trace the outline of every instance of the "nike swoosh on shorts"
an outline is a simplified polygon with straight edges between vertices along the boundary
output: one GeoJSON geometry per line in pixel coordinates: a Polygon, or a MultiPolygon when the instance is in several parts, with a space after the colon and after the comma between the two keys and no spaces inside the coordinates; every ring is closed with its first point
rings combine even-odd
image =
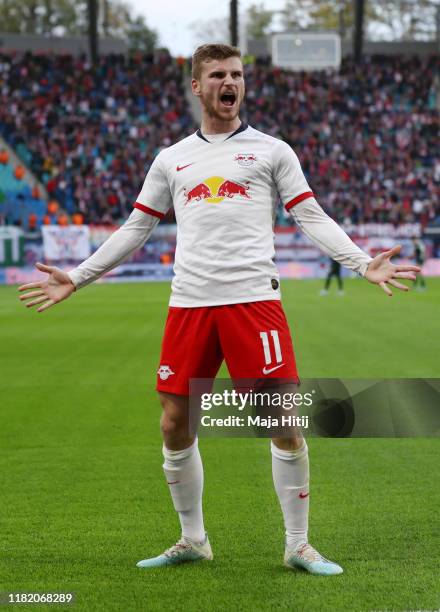
{"type": "Polygon", "coordinates": [[[278,365],[273,367],[273,368],[268,369],[267,370],[265,366],[262,371],[263,373],[263,374],[267,375],[283,366],[285,364],[283,363],[282,363],[278,365]]]}

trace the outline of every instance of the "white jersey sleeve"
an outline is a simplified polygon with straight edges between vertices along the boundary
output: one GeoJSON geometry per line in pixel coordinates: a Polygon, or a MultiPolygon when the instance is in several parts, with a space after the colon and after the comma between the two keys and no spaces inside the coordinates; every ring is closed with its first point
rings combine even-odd
{"type": "Polygon", "coordinates": [[[358,247],[335,221],[327,215],[315,199],[314,195],[305,178],[297,156],[288,144],[280,141],[275,148],[273,162],[273,176],[282,202],[297,224],[313,243],[319,247],[325,253],[349,269],[364,275],[372,258],[358,247]]]}
{"type": "Polygon", "coordinates": [[[274,147],[272,160],[273,168],[273,178],[280,198],[284,207],[288,210],[299,202],[314,195],[308,184],[302,170],[300,163],[296,154],[288,144],[282,141],[278,141],[274,147]]]}
{"type": "Polygon", "coordinates": [[[121,228],[114,232],[106,242],[90,257],[68,274],[76,288],[80,288],[94,281],[118,265],[143,245],[150,235],[159,220],[163,218],[172,205],[172,199],[170,189],[165,170],[162,165],[162,159],[160,153],[153,162],[147,174],[141,191],[136,201],[133,212],[121,228]]]}
{"type": "Polygon", "coordinates": [[[149,214],[159,218],[163,218],[167,212],[172,206],[173,202],[166,170],[163,165],[161,153],[159,153],[153,162],[148,172],[140,193],[137,198],[135,207],[149,214]]]}
{"type": "Polygon", "coordinates": [[[118,265],[125,259],[144,244],[159,221],[156,216],[142,212],[138,210],[133,210],[126,222],[107,239],[95,253],[73,270],[68,273],[71,280],[74,285],[78,289],[96,280],[101,276],[118,265]]]}
{"type": "Polygon", "coordinates": [[[372,259],[368,254],[363,251],[355,244],[338,224],[330,217],[325,212],[312,196],[290,208],[290,213],[296,223],[312,242],[333,259],[348,268],[364,276],[369,263],[372,259]]]}

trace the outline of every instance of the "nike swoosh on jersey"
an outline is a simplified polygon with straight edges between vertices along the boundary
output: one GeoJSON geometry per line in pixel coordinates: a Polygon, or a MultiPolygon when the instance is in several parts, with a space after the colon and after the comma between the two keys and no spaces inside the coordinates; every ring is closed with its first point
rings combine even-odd
{"type": "Polygon", "coordinates": [[[268,369],[265,366],[262,371],[265,375],[269,374],[274,371],[278,369],[284,365],[284,363],[282,363],[272,368],[268,369]]]}
{"type": "Polygon", "coordinates": [[[301,492],[300,494],[299,492],[299,497],[302,499],[307,498],[309,495],[309,493],[305,493],[301,492]]]}
{"type": "Polygon", "coordinates": [[[196,162],[191,163],[183,166],[181,166],[177,165],[176,167],[176,171],[178,172],[194,164],[196,162]]]}

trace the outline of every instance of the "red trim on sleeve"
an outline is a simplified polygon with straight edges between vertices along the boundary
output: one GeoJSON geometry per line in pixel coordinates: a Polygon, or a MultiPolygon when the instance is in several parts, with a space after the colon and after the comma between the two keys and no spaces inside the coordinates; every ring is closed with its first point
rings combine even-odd
{"type": "Polygon", "coordinates": [[[156,217],[160,219],[163,219],[166,215],[162,213],[137,202],[134,204],[134,208],[136,208],[146,213],[156,217]]]}
{"type": "Polygon", "coordinates": [[[306,192],[301,194],[297,196],[286,204],[284,208],[288,211],[289,210],[294,206],[304,200],[314,196],[313,192],[309,191],[311,192],[306,192]]]}

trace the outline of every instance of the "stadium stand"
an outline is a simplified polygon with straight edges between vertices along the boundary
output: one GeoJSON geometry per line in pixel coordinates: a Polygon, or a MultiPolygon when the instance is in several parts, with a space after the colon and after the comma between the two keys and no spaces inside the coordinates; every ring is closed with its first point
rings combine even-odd
{"type": "Polygon", "coordinates": [[[25,179],[25,171],[22,165],[13,163],[9,156],[8,151],[0,148],[0,225],[7,220],[9,224],[21,226],[31,231],[35,230],[42,221],[46,210],[46,204],[45,200],[41,198],[38,188],[34,187],[32,188],[25,179]]]}
{"type": "MultiPolygon", "coordinates": [[[[47,215],[46,222],[65,222],[65,212],[71,220],[81,215],[86,223],[115,223],[127,216],[139,191],[148,168],[160,148],[170,144],[195,130],[183,90],[182,67],[165,53],[153,56],[137,56],[129,59],[121,55],[104,57],[95,71],[83,57],[26,54],[21,56],[0,55],[0,133],[45,185],[51,200],[59,203],[59,210],[47,215]]],[[[5,215],[8,223],[17,223],[22,217],[18,215],[8,189],[9,202],[5,215]]],[[[35,208],[29,198],[29,192],[22,195],[31,208],[35,208]]],[[[36,211],[39,225],[45,217],[36,211]]]]}
{"type": "Polygon", "coordinates": [[[396,223],[418,221],[424,225],[440,216],[440,177],[439,130],[440,106],[439,59],[404,59],[385,57],[366,58],[358,67],[349,60],[344,61],[339,72],[299,73],[289,72],[263,64],[247,65],[247,117],[252,126],[287,140],[298,153],[304,170],[319,201],[339,222],[389,222],[396,223]]]}
{"type": "MultiPolygon", "coordinates": [[[[148,168],[157,152],[196,129],[184,91],[183,65],[166,54],[128,58],[121,55],[103,57],[95,71],[83,57],[26,54],[19,56],[0,55],[0,133],[45,185],[52,204],[52,212],[24,188],[20,191],[8,165],[0,165],[0,183],[4,192],[3,215],[8,224],[21,224],[33,214],[33,223],[118,223],[128,215],[148,168]]],[[[297,152],[309,181],[321,204],[340,222],[431,222],[440,216],[440,159],[438,147],[440,92],[437,59],[367,58],[360,67],[345,59],[339,72],[295,73],[275,68],[263,60],[246,66],[247,101],[244,114],[251,125],[288,141],[297,152]]],[[[279,223],[289,223],[281,211],[279,223]]]]}

